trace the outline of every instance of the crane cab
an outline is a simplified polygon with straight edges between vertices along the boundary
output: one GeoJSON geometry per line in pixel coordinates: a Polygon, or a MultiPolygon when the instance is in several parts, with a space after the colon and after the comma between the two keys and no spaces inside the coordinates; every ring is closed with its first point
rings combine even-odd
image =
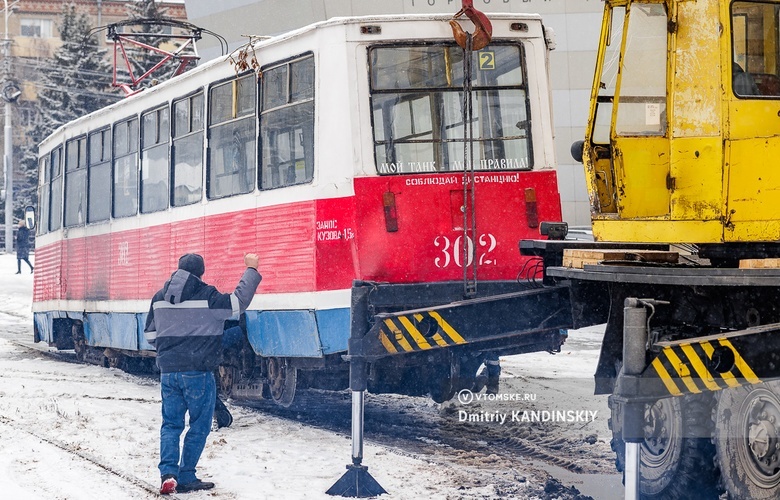
{"type": "Polygon", "coordinates": [[[776,202],[780,187],[780,1],[762,0],[606,0],[585,140],[582,153],[591,205],[594,236],[600,240],[709,244],[713,243],[780,241],[780,203],[776,202]]]}

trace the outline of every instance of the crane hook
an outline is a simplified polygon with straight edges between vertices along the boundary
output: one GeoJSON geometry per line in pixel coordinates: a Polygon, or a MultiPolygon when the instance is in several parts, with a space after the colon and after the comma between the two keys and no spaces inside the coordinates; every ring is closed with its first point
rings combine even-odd
{"type": "Polygon", "coordinates": [[[462,0],[462,6],[461,10],[457,12],[449,22],[452,28],[454,37],[459,46],[466,49],[466,42],[467,34],[461,27],[457,20],[464,14],[474,24],[475,28],[472,38],[472,50],[480,50],[489,44],[492,38],[492,24],[485,14],[473,7],[473,0],[462,0]]]}

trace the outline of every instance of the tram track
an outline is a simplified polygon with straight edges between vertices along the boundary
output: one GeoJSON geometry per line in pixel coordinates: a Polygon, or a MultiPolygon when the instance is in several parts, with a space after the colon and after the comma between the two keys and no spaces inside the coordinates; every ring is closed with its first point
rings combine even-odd
{"type": "MultiPolygon", "coordinates": [[[[468,469],[473,472],[475,482],[488,479],[496,482],[509,496],[518,483],[528,479],[516,471],[519,465],[526,466],[543,462],[579,474],[613,473],[613,459],[608,448],[585,452],[592,445],[562,436],[541,436],[534,432],[525,437],[515,435],[506,427],[463,424],[452,417],[455,403],[435,404],[426,399],[394,395],[370,395],[366,403],[365,424],[366,439],[387,449],[392,453],[408,454],[431,463],[468,469]],[[581,458],[568,458],[562,455],[575,455],[579,453],[581,458]]],[[[269,401],[234,401],[235,404],[278,417],[335,432],[348,438],[350,434],[350,396],[348,391],[336,392],[308,390],[300,392],[292,408],[282,408],[269,401]]],[[[534,467],[548,490],[540,493],[540,498],[588,498],[579,494],[576,489],[563,486],[542,467],[534,467]]]]}
{"type": "MultiPolygon", "coordinates": [[[[81,448],[80,442],[68,443],[32,427],[22,420],[0,414],[0,424],[10,428],[16,433],[21,433],[52,447],[60,450],[68,456],[92,465],[115,478],[132,489],[128,493],[128,498],[162,498],[180,500],[187,498],[181,494],[175,494],[163,496],[159,494],[159,486],[152,484],[137,476],[113,465],[107,459],[81,448]],[[137,495],[131,492],[136,491],[137,495]]],[[[38,344],[4,336],[6,342],[33,356],[71,364],[87,365],[88,363],[78,360],[74,352],[66,351],[52,350],[45,344],[38,344]]],[[[147,403],[159,403],[159,399],[115,396],[108,395],[104,396],[81,393],[79,397],[93,400],[147,403]]],[[[156,378],[152,375],[131,374],[142,384],[147,378],[150,382],[156,378]]],[[[83,382],[87,382],[89,377],[85,377],[83,382]]],[[[62,380],[51,378],[53,382],[62,380]]],[[[47,379],[38,377],[39,381],[47,379]]]]}
{"type": "Polygon", "coordinates": [[[79,364],[80,362],[73,352],[67,351],[52,350],[45,344],[38,344],[26,341],[22,341],[6,337],[6,341],[10,344],[23,349],[43,355],[51,359],[74,364],[79,364]]]}
{"type": "MultiPolygon", "coordinates": [[[[561,450],[567,448],[571,453],[572,439],[562,436],[540,436],[531,432],[527,437],[515,435],[505,427],[496,426],[490,427],[458,422],[452,415],[454,403],[448,403],[440,407],[420,398],[391,395],[371,395],[366,406],[366,436],[376,441],[390,443],[405,442],[404,447],[428,453],[445,448],[460,452],[489,455],[499,452],[507,458],[514,460],[530,458],[538,459],[576,473],[599,473],[612,471],[612,457],[599,451],[588,454],[582,451],[583,459],[569,459],[561,456],[561,450]]],[[[266,401],[246,402],[235,402],[276,416],[348,434],[350,430],[350,402],[348,393],[310,390],[295,408],[285,409],[266,401]]],[[[581,451],[588,447],[587,443],[576,443],[576,447],[581,451]]]]}
{"type": "MultiPolygon", "coordinates": [[[[564,486],[541,467],[531,466],[533,474],[517,472],[520,464],[524,470],[532,463],[544,462],[580,474],[597,474],[612,471],[612,456],[586,452],[588,447],[562,436],[548,435],[503,427],[458,422],[456,402],[436,404],[426,398],[384,394],[372,395],[366,400],[366,438],[391,454],[422,460],[439,466],[457,469],[476,486],[493,482],[506,496],[528,492],[526,482],[531,478],[545,487],[538,491],[539,498],[585,499],[575,488],[564,486]],[[563,456],[563,449],[569,457],[576,449],[581,451],[581,458],[574,459],[563,456]]],[[[348,391],[301,390],[296,397],[296,402],[289,408],[280,407],[270,400],[230,400],[231,404],[240,408],[321,429],[349,438],[351,421],[351,399],[348,391]]],[[[100,459],[78,450],[73,450],[66,444],[32,431],[27,433],[96,465],[117,476],[135,484],[138,488],[158,494],[156,487],[103,463],[100,459]]],[[[81,364],[73,352],[51,350],[47,347],[23,341],[8,339],[13,345],[53,360],[81,364]]],[[[93,398],[149,403],[154,401],[115,396],[94,396],[93,398]]],[[[155,381],[154,375],[132,374],[141,381],[155,381]]],[[[344,456],[345,463],[349,461],[349,455],[344,456]]]]}
{"type": "MultiPolygon", "coordinates": [[[[41,442],[57,448],[70,455],[99,468],[138,490],[151,495],[162,498],[159,494],[159,488],[130,473],[121,470],[109,464],[104,460],[94,455],[83,450],[75,449],[74,446],[31,429],[29,426],[22,422],[0,415],[0,424],[10,427],[16,432],[23,433],[36,439],[41,442]]],[[[183,500],[184,496],[168,495],[164,498],[183,500]]]]}
{"type": "MultiPolygon", "coordinates": [[[[457,422],[457,402],[453,400],[440,406],[425,398],[383,394],[371,395],[367,398],[366,415],[366,437],[387,444],[400,444],[402,448],[428,455],[445,447],[460,452],[480,454],[494,454],[498,452],[512,460],[532,458],[541,460],[575,473],[592,473],[613,472],[613,457],[609,454],[584,452],[589,447],[577,442],[577,447],[582,452],[582,459],[571,459],[561,456],[561,449],[567,447],[571,450],[572,440],[560,435],[541,435],[524,429],[519,431],[503,427],[457,422]]],[[[296,401],[290,408],[284,408],[269,400],[231,400],[234,404],[271,415],[348,435],[350,431],[351,401],[349,391],[327,391],[310,389],[297,392],[296,401]]],[[[38,352],[50,358],[70,363],[81,363],[72,352],[48,350],[37,345],[15,340],[8,340],[15,345],[38,352]]],[[[130,401],[135,399],[108,396],[96,399],[111,399],[130,401]]],[[[152,374],[132,374],[141,378],[155,380],[152,374]]]]}

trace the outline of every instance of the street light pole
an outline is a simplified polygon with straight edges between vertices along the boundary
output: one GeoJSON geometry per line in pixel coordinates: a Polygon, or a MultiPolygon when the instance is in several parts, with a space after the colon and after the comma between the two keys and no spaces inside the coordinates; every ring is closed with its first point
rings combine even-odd
{"type": "MultiPolygon", "coordinates": [[[[13,146],[12,141],[11,118],[12,108],[11,103],[6,99],[5,107],[4,152],[5,200],[5,252],[10,253],[13,249],[13,165],[12,158],[13,146]]],[[[10,75],[10,45],[11,41],[9,36],[8,25],[9,10],[8,9],[8,0],[4,0],[4,12],[5,24],[4,39],[3,43],[4,47],[4,59],[5,71],[4,78],[7,84],[10,75]]]]}

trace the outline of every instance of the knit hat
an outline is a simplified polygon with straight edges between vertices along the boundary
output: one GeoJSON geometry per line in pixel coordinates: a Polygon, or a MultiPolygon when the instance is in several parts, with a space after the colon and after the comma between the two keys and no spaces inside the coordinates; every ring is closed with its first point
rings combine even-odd
{"type": "Polygon", "coordinates": [[[203,257],[197,254],[189,253],[184,255],[179,259],[178,268],[186,271],[200,278],[205,273],[205,266],[203,257]]]}

